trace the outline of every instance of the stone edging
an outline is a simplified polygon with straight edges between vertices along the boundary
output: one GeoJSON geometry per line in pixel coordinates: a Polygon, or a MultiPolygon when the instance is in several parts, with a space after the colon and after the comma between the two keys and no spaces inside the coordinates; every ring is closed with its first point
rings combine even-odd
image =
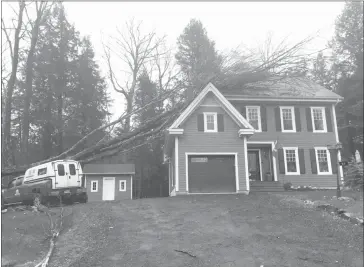
{"type": "Polygon", "coordinates": [[[318,205],[316,208],[319,210],[323,210],[331,214],[337,215],[339,217],[349,221],[354,224],[364,226],[363,220],[359,218],[355,217],[353,217],[349,212],[348,214],[345,210],[339,209],[329,204],[326,204],[322,205],[318,205]]]}

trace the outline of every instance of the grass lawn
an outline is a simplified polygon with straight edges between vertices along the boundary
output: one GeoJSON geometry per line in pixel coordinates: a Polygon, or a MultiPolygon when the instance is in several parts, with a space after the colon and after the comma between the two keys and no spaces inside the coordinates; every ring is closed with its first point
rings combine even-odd
{"type": "Polygon", "coordinates": [[[73,216],[73,226],[59,238],[50,266],[128,266],[139,267],[204,266],[208,267],[247,266],[348,266],[363,266],[363,228],[341,219],[336,219],[327,213],[292,205],[284,201],[284,196],[264,193],[246,195],[211,195],[137,200],[92,204],[75,206],[77,216],[73,216]]]}
{"type": "MultiPolygon", "coordinates": [[[[33,212],[29,210],[22,211],[10,207],[6,213],[2,214],[2,234],[1,238],[2,266],[35,266],[38,262],[46,253],[49,247],[49,240],[47,237],[47,231],[49,228],[49,219],[45,214],[33,212]]],[[[71,218],[71,207],[66,207],[64,213],[65,217],[64,222],[65,229],[70,228],[71,218]]],[[[52,208],[51,210],[52,220],[55,221],[60,213],[60,208],[52,208]]]]}

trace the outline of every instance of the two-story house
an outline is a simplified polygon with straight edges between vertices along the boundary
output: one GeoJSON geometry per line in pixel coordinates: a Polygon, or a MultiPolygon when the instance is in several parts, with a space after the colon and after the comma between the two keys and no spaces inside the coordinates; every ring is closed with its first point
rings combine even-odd
{"type": "Polygon", "coordinates": [[[309,186],[325,188],[335,188],[337,171],[342,175],[342,170],[336,166],[341,155],[327,147],[338,142],[335,107],[342,97],[318,85],[303,80],[292,84],[285,82],[262,85],[262,90],[221,91],[210,83],[203,89],[166,131],[164,151],[169,167],[170,195],[214,193],[243,193],[247,194],[251,191],[266,191],[283,190],[283,184],[289,182],[296,186],[309,186]]]}

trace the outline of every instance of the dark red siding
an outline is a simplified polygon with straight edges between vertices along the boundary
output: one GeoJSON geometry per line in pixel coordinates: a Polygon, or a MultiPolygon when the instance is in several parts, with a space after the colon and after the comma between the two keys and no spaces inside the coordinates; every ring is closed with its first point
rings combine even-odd
{"type": "Polygon", "coordinates": [[[201,106],[195,110],[191,116],[179,127],[184,129],[183,135],[178,137],[179,141],[178,161],[179,165],[179,193],[186,193],[186,153],[191,153],[195,152],[200,153],[237,153],[238,161],[239,191],[246,191],[246,173],[245,166],[244,143],[243,138],[239,138],[238,133],[239,127],[225,111],[222,107],[216,106],[219,105],[214,96],[207,96],[202,104],[207,106],[201,106]],[[198,125],[197,120],[199,114],[204,112],[216,112],[224,115],[224,130],[220,132],[206,133],[202,131],[198,131],[198,125]]]}
{"type": "MultiPolygon", "coordinates": [[[[307,123],[311,123],[311,118],[306,119],[306,108],[313,106],[320,106],[327,107],[330,112],[328,122],[331,121],[333,129],[334,127],[334,120],[332,112],[332,105],[319,105],[315,104],[311,105],[308,104],[304,105],[297,103],[284,103],[280,104],[266,103],[265,106],[267,113],[267,132],[256,132],[248,141],[277,141],[277,148],[284,147],[296,147],[302,149],[300,153],[304,156],[305,173],[300,175],[286,175],[280,173],[278,152],[274,152],[276,159],[278,180],[284,183],[286,182],[290,182],[295,186],[302,185],[320,187],[332,187],[336,186],[336,174],[330,175],[319,175],[312,172],[310,153],[310,149],[317,147],[325,147],[336,143],[335,132],[317,133],[312,132],[312,127],[307,123]],[[279,105],[284,106],[293,106],[300,111],[299,112],[300,132],[292,133],[284,133],[276,130],[276,127],[280,128],[280,122],[277,121],[275,110],[279,105]]],[[[239,110],[241,110],[241,106],[252,105],[257,105],[253,103],[239,103],[233,102],[233,105],[239,110]]],[[[328,125],[328,130],[331,128],[328,125]]]]}
{"type": "Polygon", "coordinates": [[[131,184],[132,180],[131,175],[92,175],[88,174],[87,176],[86,174],[86,186],[88,197],[88,201],[91,202],[95,202],[102,201],[103,183],[103,177],[115,177],[115,201],[122,200],[130,200],[131,198],[131,184]],[[91,192],[91,181],[98,181],[98,191],[96,192],[91,192]],[[119,181],[122,180],[126,180],[126,191],[119,191],[119,181]]]}

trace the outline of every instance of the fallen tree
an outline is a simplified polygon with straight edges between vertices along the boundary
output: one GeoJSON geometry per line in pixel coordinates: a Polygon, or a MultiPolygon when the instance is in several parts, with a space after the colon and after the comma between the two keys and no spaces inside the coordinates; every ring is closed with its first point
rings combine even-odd
{"type": "MultiPolygon", "coordinates": [[[[304,72],[307,60],[307,55],[298,53],[313,38],[307,38],[292,47],[284,46],[282,42],[275,50],[270,47],[268,47],[258,53],[252,51],[250,55],[245,52],[234,51],[235,52],[225,56],[225,64],[220,74],[210,80],[219,88],[237,89],[241,90],[245,88],[260,90],[259,83],[268,81],[277,82],[290,76],[290,82],[294,82],[294,77],[301,77],[304,72]]],[[[139,127],[132,129],[125,133],[115,137],[107,141],[103,138],[90,147],[76,153],[77,149],[81,147],[93,134],[118,124],[145,109],[151,105],[168,99],[173,95],[178,94],[185,89],[178,86],[175,89],[165,92],[152,100],[147,104],[140,108],[124,114],[119,118],[113,121],[93,130],[70,148],[66,151],[56,156],[27,166],[4,168],[1,173],[1,176],[23,174],[27,168],[51,161],[62,159],[74,159],[84,163],[88,163],[94,161],[133,149],[133,142],[147,140],[142,144],[147,144],[150,140],[162,137],[162,133],[178,116],[189,103],[187,101],[181,102],[175,105],[170,109],[152,118],[139,127]]],[[[196,90],[196,94],[201,90],[196,90]]]]}

